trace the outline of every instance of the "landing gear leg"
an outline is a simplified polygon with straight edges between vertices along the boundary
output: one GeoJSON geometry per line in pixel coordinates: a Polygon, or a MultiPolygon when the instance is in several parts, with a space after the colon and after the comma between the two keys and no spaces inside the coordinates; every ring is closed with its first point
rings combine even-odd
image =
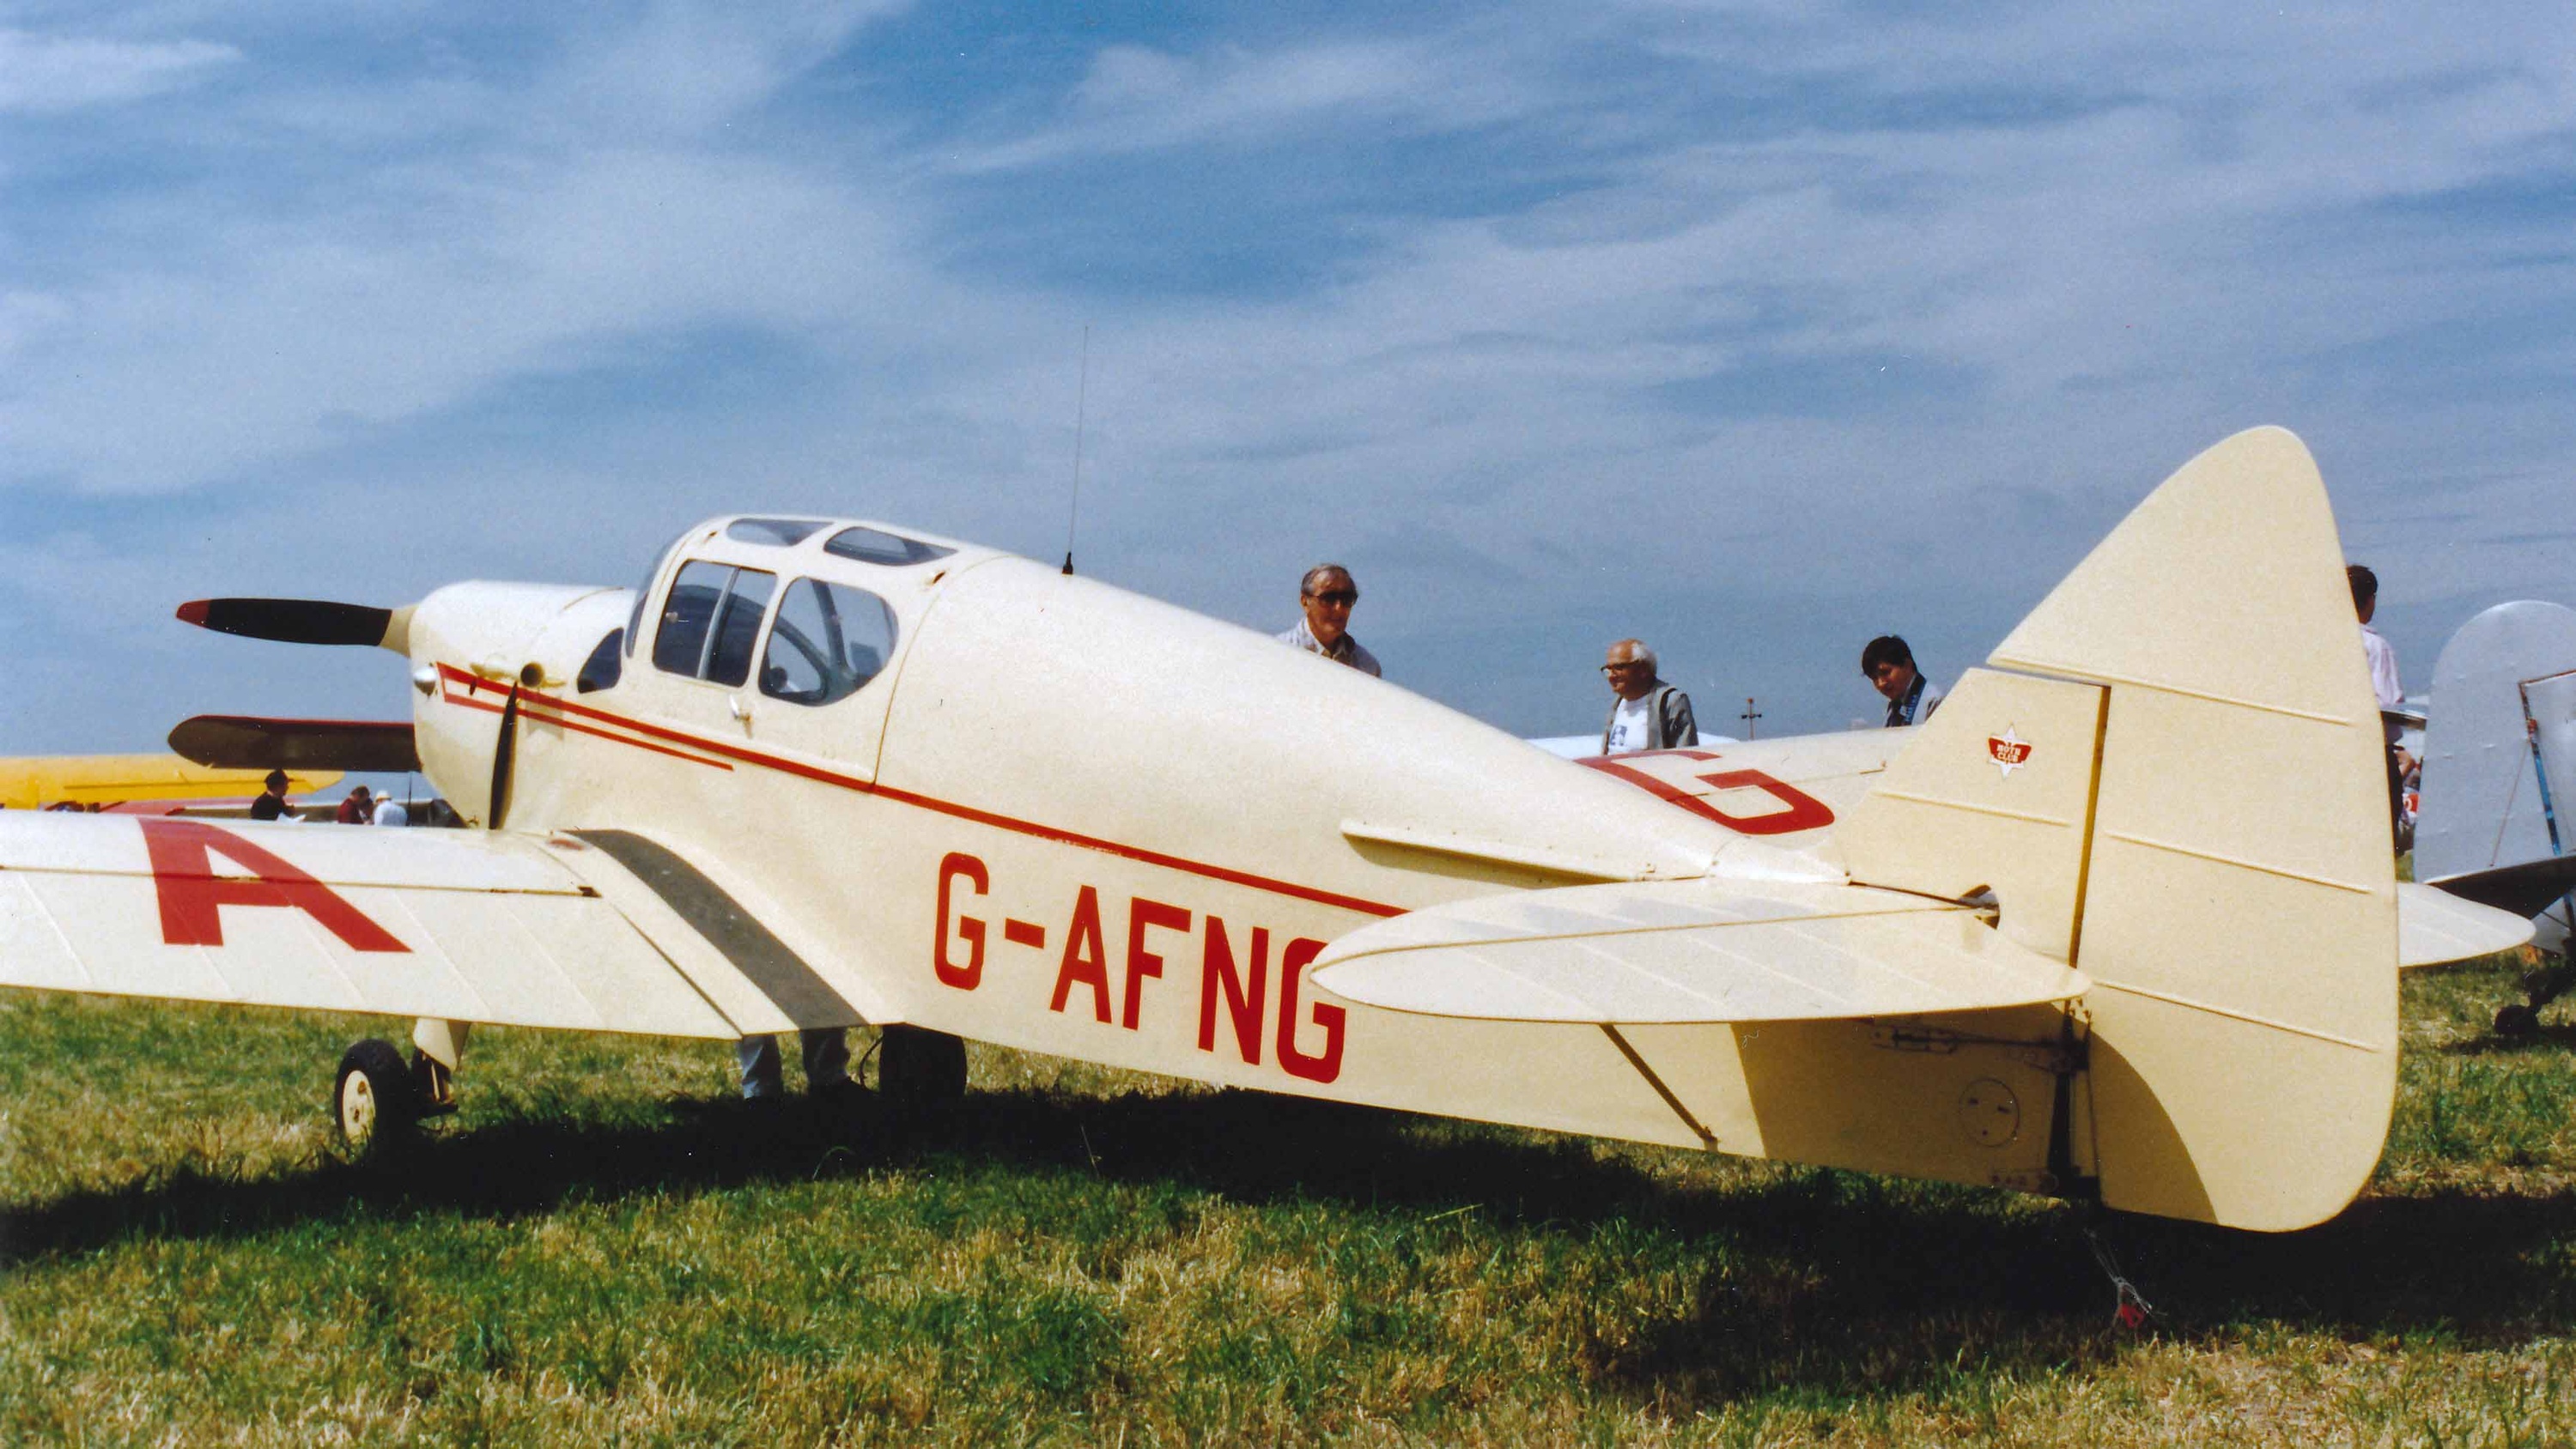
{"type": "Polygon", "coordinates": [[[424,1117],[453,1114],[457,1109],[453,1078],[472,1025],[468,1022],[426,1018],[417,1020],[411,1037],[415,1048],[409,1065],[416,1081],[420,1115],[424,1117]]]}
{"type": "Polygon", "coordinates": [[[2510,1037],[2528,1036],[2537,1030],[2539,1012],[2576,985],[2576,960],[2563,958],[2554,965],[2540,967],[2525,973],[2520,984],[2526,995],[2526,1002],[2510,1004],[2498,1010],[2494,1019],[2494,1029],[2498,1035],[2510,1037]]]}

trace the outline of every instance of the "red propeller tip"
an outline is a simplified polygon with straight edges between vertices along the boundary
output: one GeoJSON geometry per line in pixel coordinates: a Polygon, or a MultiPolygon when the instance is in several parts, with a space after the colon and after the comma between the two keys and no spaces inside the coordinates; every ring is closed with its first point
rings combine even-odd
{"type": "Polygon", "coordinates": [[[209,600],[196,600],[180,603],[175,612],[175,617],[181,621],[193,625],[203,627],[207,619],[209,600]]]}

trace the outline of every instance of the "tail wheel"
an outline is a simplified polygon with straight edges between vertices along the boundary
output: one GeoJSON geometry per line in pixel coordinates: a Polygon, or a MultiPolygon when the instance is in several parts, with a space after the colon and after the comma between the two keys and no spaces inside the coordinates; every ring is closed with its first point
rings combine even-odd
{"type": "Polygon", "coordinates": [[[953,1102],[962,1098],[968,1078],[964,1042],[956,1036],[911,1026],[893,1024],[884,1028],[878,1052],[878,1088],[888,1104],[900,1108],[917,1108],[953,1102]]]}
{"type": "Polygon", "coordinates": [[[417,1079],[401,1053],[391,1044],[379,1039],[366,1039],[353,1044],[344,1054],[338,1070],[332,1101],[332,1115],[337,1138],[351,1155],[362,1158],[375,1155],[410,1137],[421,1115],[417,1079]]]}

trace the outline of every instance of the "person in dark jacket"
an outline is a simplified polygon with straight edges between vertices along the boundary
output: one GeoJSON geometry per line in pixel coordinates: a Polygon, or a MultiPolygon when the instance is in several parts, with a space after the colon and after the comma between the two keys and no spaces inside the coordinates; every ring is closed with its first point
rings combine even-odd
{"type": "Polygon", "coordinates": [[[282,769],[272,769],[264,779],[265,791],[255,798],[250,807],[250,818],[259,821],[272,821],[280,819],[289,813],[285,796],[290,779],[282,769]]]}
{"type": "Polygon", "coordinates": [[[1885,724],[1889,729],[1927,723],[1944,698],[1943,691],[1919,671],[1909,645],[1902,637],[1890,634],[1876,637],[1865,647],[1861,661],[1862,673],[1888,702],[1885,724]]]}
{"type": "Polygon", "coordinates": [[[1699,742],[1688,695],[1659,678],[1655,652],[1633,637],[1611,645],[1602,669],[1615,696],[1604,730],[1601,753],[1607,755],[1695,746],[1699,742]]]}

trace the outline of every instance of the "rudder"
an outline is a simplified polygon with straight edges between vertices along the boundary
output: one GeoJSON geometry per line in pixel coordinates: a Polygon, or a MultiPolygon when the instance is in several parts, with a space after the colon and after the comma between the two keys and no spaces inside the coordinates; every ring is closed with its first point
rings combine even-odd
{"type": "Polygon", "coordinates": [[[2312,457],[2292,433],[2270,427],[2235,435],[2192,460],[2150,495],[1995,651],[1984,670],[1967,679],[1839,834],[1854,880],[1953,894],[1970,875],[1996,888],[2007,933],[2058,951],[2095,983],[2083,1002],[2090,1052],[2073,1100],[2082,1171],[2114,1208],[2277,1231],[2319,1222],[2348,1204],[2378,1160],[2394,1100],[2397,1034],[2397,899],[2387,831],[2382,736],[2358,641],[2331,511],[2312,457]],[[2102,692],[2088,789],[2065,777],[2042,815],[2071,825],[2055,832],[1971,822],[1998,804],[1908,783],[1962,775],[1956,755],[2008,780],[2012,745],[1992,723],[2044,695],[2071,700],[2079,723],[2086,685],[2102,692]],[[1902,812],[1952,811],[1938,833],[1899,828],[1902,812]]]}

